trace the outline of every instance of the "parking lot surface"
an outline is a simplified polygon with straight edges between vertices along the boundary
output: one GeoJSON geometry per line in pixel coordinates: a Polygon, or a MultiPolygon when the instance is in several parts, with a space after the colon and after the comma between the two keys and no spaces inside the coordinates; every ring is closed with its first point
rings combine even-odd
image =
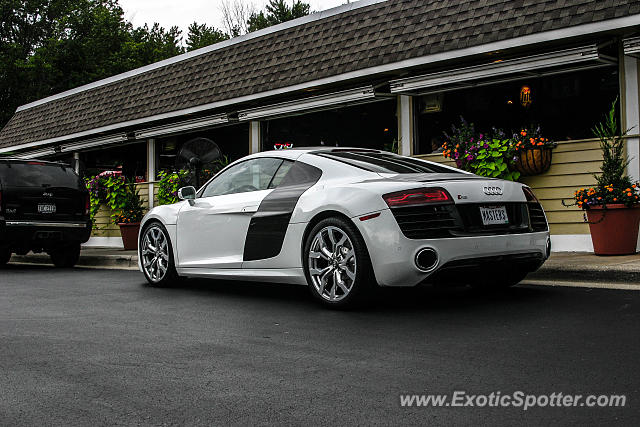
{"type": "Polygon", "coordinates": [[[44,266],[11,265],[0,273],[0,425],[125,425],[386,424],[458,425],[501,424],[565,425],[569,423],[631,425],[640,421],[640,291],[532,286],[521,286],[496,294],[487,294],[465,288],[385,290],[377,295],[369,307],[354,311],[328,311],[311,300],[305,288],[292,286],[190,280],[178,287],[159,289],[147,287],[141,274],[134,271],[77,269],[63,271],[44,266]],[[462,407],[400,407],[400,394],[452,394],[456,391],[479,394],[524,392],[530,394],[626,394],[626,406],[617,408],[557,407],[534,408],[462,407]]]}

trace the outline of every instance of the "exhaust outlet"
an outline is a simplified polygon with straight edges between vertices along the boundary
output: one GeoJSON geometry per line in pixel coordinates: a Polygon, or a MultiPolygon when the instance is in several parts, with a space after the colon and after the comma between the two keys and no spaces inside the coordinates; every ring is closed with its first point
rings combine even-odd
{"type": "Polygon", "coordinates": [[[429,248],[424,248],[419,251],[416,255],[415,260],[416,265],[421,271],[426,272],[433,270],[437,266],[438,260],[438,256],[437,252],[433,249],[429,248]]]}

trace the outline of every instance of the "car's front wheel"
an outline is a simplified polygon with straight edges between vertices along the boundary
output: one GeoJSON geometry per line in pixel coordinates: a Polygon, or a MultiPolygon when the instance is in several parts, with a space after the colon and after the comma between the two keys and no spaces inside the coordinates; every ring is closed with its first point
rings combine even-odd
{"type": "Polygon", "coordinates": [[[303,257],[305,274],[309,288],[313,296],[328,306],[338,308],[346,307],[362,301],[366,296],[374,281],[371,264],[365,243],[354,225],[339,217],[333,217],[322,220],[311,230],[305,242],[303,257]]]}
{"type": "Polygon", "coordinates": [[[57,247],[49,252],[49,254],[54,265],[59,268],[71,268],[75,266],[79,260],[81,247],[81,243],[70,243],[65,245],[57,247]]]}
{"type": "Polygon", "coordinates": [[[167,286],[174,282],[178,276],[176,271],[171,242],[167,231],[163,225],[157,222],[153,222],[145,227],[141,235],[139,244],[141,261],[143,272],[150,285],[157,286],[167,286]]]}

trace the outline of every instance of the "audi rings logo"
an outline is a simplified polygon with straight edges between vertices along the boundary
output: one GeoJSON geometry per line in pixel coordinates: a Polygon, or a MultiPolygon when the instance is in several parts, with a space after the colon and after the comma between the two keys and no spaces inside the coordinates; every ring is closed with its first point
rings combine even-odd
{"type": "Polygon", "coordinates": [[[501,195],[503,194],[503,190],[499,187],[490,187],[486,186],[484,187],[483,188],[483,192],[487,195],[494,195],[496,196],[501,195]]]}

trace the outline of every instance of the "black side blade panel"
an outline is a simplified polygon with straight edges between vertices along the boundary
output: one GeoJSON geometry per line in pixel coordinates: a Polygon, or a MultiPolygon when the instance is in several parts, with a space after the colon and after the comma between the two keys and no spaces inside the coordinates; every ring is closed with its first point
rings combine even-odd
{"type": "Polygon", "coordinates": [[[310,165],[296,161],[291,168],[279,186],[262,201],[257,211],[252,217],[245,241],[243,260],[248,261],[270,258],[277,256],[281,251],[288,225],[295,207],[301,195],[318,181],[323,173],[320,169],[310,165]]]}

